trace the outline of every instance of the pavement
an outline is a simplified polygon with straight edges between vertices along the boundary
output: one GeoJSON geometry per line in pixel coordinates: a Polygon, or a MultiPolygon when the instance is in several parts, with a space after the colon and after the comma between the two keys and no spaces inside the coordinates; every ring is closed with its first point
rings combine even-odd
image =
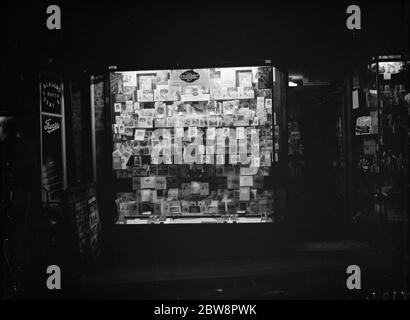
{"type": "MultiPolygon", "coordinates": [[[[288,251],[278,253],[266,259],[228,260],[179,263],[175,261],[167,263],[138,266],[102,266],[97,270],[84,275],[71,284],[67,290],[54,294],[50,298],[72,299],[88,299],[185,300],[253,299],[262,300],[287,299],[365,299],[374,296],[381,297],[384,292],[407,291],[404,266],[400,253],[396,251],[381,251],[359,241],[342,239],[335,241],[316,241],[297,243],[288,251]],[[348,275],[346,270],[349,265],[357,265],[361,268],[362,286],[361,290],[352,291],[347,289],[346,282],[348,275]]],[[[50,293],[45,294],[50,297],[50,293]]]]}

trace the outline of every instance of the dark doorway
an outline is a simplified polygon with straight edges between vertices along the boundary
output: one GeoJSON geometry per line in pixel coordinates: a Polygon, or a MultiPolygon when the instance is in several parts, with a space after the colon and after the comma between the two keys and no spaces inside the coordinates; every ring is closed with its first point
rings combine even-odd
{"type": "Polygon", "coordinates": [[[290,87],[288,91],[288,107],[289,169],[288,191],[289,195],[288,207],[290,220],[298,226],[307,227],[319,236],[341,229],[343,216],[345,212],[345,198],[344,194],[345,186],[345,164],[343,130],[344,123],[343,118],[344,89],[340,86],[330,85],[317,85],[290,87]]]}

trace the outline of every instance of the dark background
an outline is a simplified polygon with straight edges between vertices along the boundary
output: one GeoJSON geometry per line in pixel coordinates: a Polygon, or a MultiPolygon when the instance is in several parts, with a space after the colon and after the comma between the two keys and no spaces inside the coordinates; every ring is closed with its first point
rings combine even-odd
{"type": "Polygon", "coordinates": [[[3,79],[9,79],[19,71],[32,70],[51,63],[71,69],[104,70],[109,65],[150,65],[213,61],[258,60],[272,57],[275,64],[293,67],[315,65],[327,66],[345,62],[355,52],[363,56],[387,52],[403,52],[408,44],[408,4],[403,0],[387,1],[336,1],[246,2],[156,2],[149,6],[147,2],[123,1],[55,2],[25,3],[10,1],[3,5],[3,52],[6,56],[6,74],[2,73],[3,79]],[[360,5],[362,13],[362,29],[354,34],[346,28],[346,7],[351,4],[360,5]],[[46,7],[51,4],[59,4],[62,14],[62,30],[48,30],[46,26],[46,7]]]}
{"type": "Polygon", "coordinates": [[[264,2],[206,2],[170,1],[160,2],[110,1],[25,2],[8,1],[2,4],[2,70],[3,96],[8,95],[7,104],[3,100],[1,108],[11,110],[16,113],[25,113],[28,104],[35,102],[30,99],[19,101],[22,90],[32,89],[31,77],[36,77],[39,70],[58,68],[69,74],[83,72],[98,73],[105,72],[110,64],[121,68],[173,66],[180,64],[187,65],[209,64],[272,59],[274,65],[283,68],[309,68],[344,67],[355,61],[360,61],[377,54],[407,52],[409,44],[409,3],[404,0],[387,1],[355,1],[362,11],[362,30],[353,32],[346,29],[346,8],[352,1],[264,2]],[[61,7],[62,30],[48,30],[46,26],[47,17],[46,8],[53,3],[61,7]]]}

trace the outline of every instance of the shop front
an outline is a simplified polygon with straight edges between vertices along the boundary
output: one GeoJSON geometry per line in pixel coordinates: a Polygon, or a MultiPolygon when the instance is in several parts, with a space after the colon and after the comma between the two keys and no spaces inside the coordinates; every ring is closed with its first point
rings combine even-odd
{"type": "MultiPolygon", "coordinates": [[[[184,255],[189,251],[189,256],[244,255],[244,251],[268,252],[278,243],[274,229],[283,222],[285,213],[286,175],[286,143],[284,96],[286,85],[284,72],[272,66],[270,61],[243,65],[228,64],[207,68],[182,68],[154,70],[145,68],[122,70],[112,67],[109,74],[93,81],[94,111],[105,113],[101,142],[107,147],[96,154],[97,179],[100,183],[104,199],[100,201],[112,248],[148,258],[179,254],[184,255]],[[107,152],[111,152],[110,163],[106,162],[107,152]]],[[[96,117],[96,128],[102,118],[96,117]]],[[[127,254],[126,260],[133,259],[132,254],[127,254]]]]}
{"type": "MultiPolygon", "coordinates": [[[[89,125],[91,152],[88,156],[91,170],[76,174],[95,184],[76,184],[73,175],[62,172],[60,181],[71,186],[65,189],[64,204],[77,224],[74,233],[82,251],[90,234],[82,225],[89,225],[89,214],[82,214],[81,207],[88,212],[95,205],[101,217],[105,257],[111,262],[144,263],[177,260],[268,257],[278,249],[286,249],[296,241],[312,236],[331,235],[351,231],[364,209],[357,182],[364,182],[355,170],[365,163],[357,157],[360,145],[367,160],[376,149],[368,145],[372,139],[377,143],[378,107],[365,106],[363,101],[370,103],[375,89],[370,88],[363,100],[359,82],[351,82],[350,73],[336,69],[283,70],[275,67],[269,60],[252,63],[224,63],[212,67],[160,68],[135,67],[125,69],[113,66],[102,76],[85,76],[81,90],[70,80],[67,108],[73,111],[69,119],[70,171],[81,172],[81,154],[88,155],[75,142],[81,140],[76,132],[80,126],[75,121],[76,105],[82,105],[92,113],[84,119],[89,125]],[[352,132],[355,123],[373,117],[371,129],[368,133],[352,132]],[[84,94],[90,89],[84,98],[76,99],[76,94],[84,94]]],[[[369,204],[369,212],[379,212],[381,219],[390,210],[387,193],[375,185],[371,194],[377,201],[369,204]]],[[[387,159],[388,152],[376,153],[383,162],[407,158],[400,153],[387,159]]],[[[382,140],[389,149],[396,147],[390,136],[382,140]]],[[[54,133],[59,131],[49,123],[41,128],[54,133]]],[[[47,148],[47,139],[42,147],[57,153],[65,149],[47,148]]],[[[405,93],[405,85],[397,84],[398,93],[405,93]]],[[[382,98],[389,87],[384,85],[382,98]]],[[[42,117],[55,115],[42,112],[42,117]]],[[[398,80],[397,72],[390,77],[398,80]]],[[[60,120],[62,130],[66,122],[60,120]]],[[[407,103],[400,98],[397,103],[407,103]]],[[[390,79],[379,80],[387,83],[390,79]]]]}

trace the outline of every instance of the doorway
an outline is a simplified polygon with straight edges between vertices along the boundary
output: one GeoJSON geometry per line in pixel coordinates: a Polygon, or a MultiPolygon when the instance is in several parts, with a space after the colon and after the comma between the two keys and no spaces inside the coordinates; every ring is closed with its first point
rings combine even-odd
{"type": "Polygon", "coordinates": [[[308,80],[304,75],[299,76],[300,81],[295,81],[294,74],[290,73],[291,85],[287,94],[288,130],[288,208],[289,220],[297,226],[311,230],[317,235],[332,234],[336,231],[341,230],[346,212],[346,179],[344,125],[344,87],[338,83],[308,80]]]}

